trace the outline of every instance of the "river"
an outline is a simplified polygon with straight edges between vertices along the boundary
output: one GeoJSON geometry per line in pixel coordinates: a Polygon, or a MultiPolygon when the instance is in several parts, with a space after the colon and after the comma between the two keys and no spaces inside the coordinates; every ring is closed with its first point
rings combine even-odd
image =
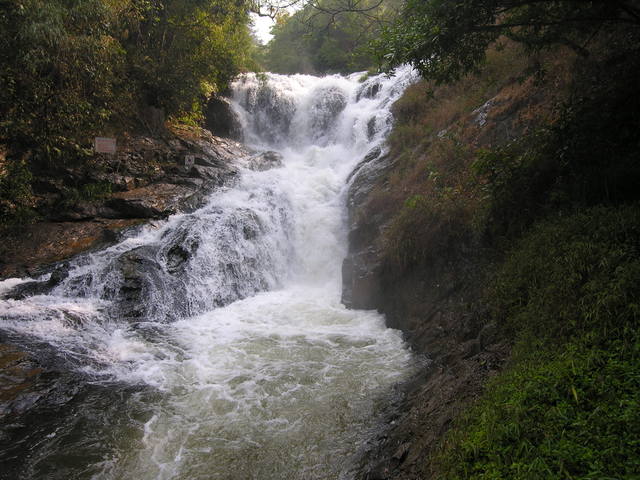
{"type": "MultiPolygon", "coordinates": [[[[412,373],[415,360],[398,331],[386,328],[383,316],[373,311],[347,310],[341,303],[341,263],[347,251],[346,202],[349,175],[370,149],[383,145],[392,124],[391,105],[416,77],[409,69],[399,69],[395,76],[313,76],[246,75],[234,82],[232,103],[242,125],[246,144],[256,151],[278,151],[283,161],[272,169],[249,169],[251,159],[238,159],[242,169],[238,181],[213,193],[204,208],[138,229],[117,245],[72,259],[69,277],[47,295],[0,301],[0,329],[27,349],[45,349],[55,365],[69,373],[75,396],[62,412],[54,406],[11,431],[17,439],[4,459],[12,465],[11,475],[1,478],[54,479],[351,479],[357,454],[380,427],[395,386],[412,373]],[[144,307],[134,319],[124,316],[122,294],[131,264],[140,269],[144,284],[144,307]]],[[[0,282],[5,290],[19,280],[0,282]]]]}

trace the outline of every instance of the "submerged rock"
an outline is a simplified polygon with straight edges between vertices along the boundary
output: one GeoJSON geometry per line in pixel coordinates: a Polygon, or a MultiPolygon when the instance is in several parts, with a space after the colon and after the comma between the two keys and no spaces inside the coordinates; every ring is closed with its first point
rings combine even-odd
{"type": "Polygon", "coordinates": [[[346,107],[347,103],[347,99],[343,91],[337,88],[330,87],[318,91],[310,109],[311,119],[311,126],[314,132],[321,134],[326,134],[339,115],[346,107]]]}
{"type": "Polygon", "coordinates": [[[35,281],[19,284],[8,292],[3,297],[4,299],[21,300],[31,296],[48,294],[52,290],[68,277],[69,273],[69,266],[66,262],[57,266],[52,272],[48,280],[44,281],[35,281]]]}
{"type": "Polygon", "coordinates": [[[372,99],[376,97],[380,91],[382,85],[378,82],[366,82],[360,89],[357,94],[357,99],[358,101],[362,98],[372,99]]]}
{"type": "Polygon", "coordinates": [[[249,158],[247,161],[247,167],[252,170],[261,171],[269,170],[269,169],[281,167],[283,164],[283,158],[281,154],[277,152],[273,151],[265,151],[267,152],[262,152],[249,158]]]}
{"type": "Polygon", "coordinates": [[[129,251],[119,257],[116,263],[116,267],[119,271],[121,279],[115,300],[118,305],[119,316],[129,319],[138,319],[148,315],[159,299],[154,299],[152,293],[163,280],[162,275],[162,268],[157,259],[157,249],[149,246],[142,246],[129,251]]]}

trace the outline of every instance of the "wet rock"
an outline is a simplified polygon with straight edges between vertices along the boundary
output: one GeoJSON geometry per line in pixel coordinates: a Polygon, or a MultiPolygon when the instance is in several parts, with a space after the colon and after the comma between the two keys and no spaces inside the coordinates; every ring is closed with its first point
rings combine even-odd
{"type": "Polygon", "coordinates": [[[253,240],[257,238],[261,231],[261,223],[256,213],[248,209],[242,211],[242,215],[243,219],[242,224],[242,231],[243,235],[246,240],[253,240]]]}
{"type": "Polygon", "coordinates": [[[197,166],[211,167],[219,169],[223,169],[226,167],[226,163],[223,158],[210,156],[206,157],[196,156],[193,163],[197,166]]]}
{"type": "Polygon", "coordinates": [[[68,278],[69,274],[69,264],[65,262],[56,266],[54,270],[51,273],[51,275],[47,283],[52,288],[53,288],[59,285],[68,278]]]}
{"type": "Polygon", "coordinates": [[[168,251],[167,255],[167,259],[166,263],[168,271],[173,274],[177,273],[186,262],[190,259],[191,255],[186,249],[179,245],[175,245],[168,251]]]}
{"type": "Polygon", "coordinates": [[[191,235],[187,224],[185,224],[186,228],[173,232],[167,232],[167,237],[162,237],[168,241],[161,254],[165,259],[165,264],[168,272],[174,275],[181,273],[191,259],[196,253],[200,246],[200,242],[198,238],[191,235]]]}
{"type": "Polygon", "coordinates": [[[376,117],[373,117],[368,121],[367,126],[367,137],[370,142],[374,137],[377,132],[376,117]]]}
{"type": "Polygon", "coordinates": [[[84,221],[90,221],[97,218],[140,218],[138,217],[121,217],[118,212],[103,202],[80,201],[64,210],[60,210],[57,214],[48,216],[50,219],[62,222],[73,221],[73,222],[84,221]]]}
{"type": "Polygon", "coordinates": [[[11,345],[5,344],[0,344],[0,418],[10,413],[20,413],[26,410],[32,405],[37,402],[42,395],[37,393],[34,389],[38,376],[43,370],[26,353],[11,345]]]}
{"type": "Polygon", "coordinates": [[[159,183],[125,192],[115,194],[105,202],[105,208],[100,211],[105,218],[150,218],[154,219],[163,218],[181,211],[191,211],[202,205],[206,196],[215,188],[221,186],[235,176],[236,170],[225,170],[195,165],[189,173],[190,177],[181,178],[171,183],[159,183]]]}
{"type": "Polygon", "coordinates": [[[119,313],[122,317],[130,319],[138,319],[147,315],[153,299],[150,294],[154,289],[154,284],[162,283],[162,269],[156,258],[158,250],[149,246],[143,246],[132,250],[119,257],[116,264],[121,276],[121,282],[116,297],[119,313]]]}
{"type": "Polygon", "coordinates": [[[377,96],[381,89],[381,84],[377,82],[372,83],[366,82],[360,89],[357,94],[357,102],[362,98],[366,98],[371,99],[377,96]]]}
{"type": "Polygon", "coordinates": [[[53,288],[48,285],[48,282],[42,282],[34,281],[21,284],[15,287],[8,292],[4,294],[3,299],[22,300],[31,296],[47,294],[53,288]]]}
{"type": "Polygon", "coordinates": [[[351,183],[352,179],[357,176],[362,167],[376,159],[381,155],[381,147],[376,147],[368,152],[362,160],[360,161],[349,175],[347,179],[347,184],[351,183]]]}
{"type": "Polygon", "coordinates": [[[356,167],[350,175],[347,181],[350,185],[347,198],[349,221],[349,252],[342,265],[342,303],[349,308],[362,309],[378,309],[382,288],[380,281],[380,274],[381,262],[379,253],[380,245],[374,240],[381,238],[381,231],[386,221],[380,214],[365,213],[362,209],[362,203],[382,174],[391,165],[383,155],[380,147],[376,147],[370,151],[356,167]]]}
{"type": "Polygon", "coordinates": [[[225,177],[224,173],[221,173],[219,169],[212,167],[205,166],[199,165],[194,165],[189,173],[192,177],[203,179],[208,181],[212,181],[216,184],[221,185],[223,182],[225,177]]]}
{"type": "Polygon", "coordinates": [[[44,364],[50,362],[43,362],[27,351],[15,345],[0,342],[0,421],[7,420],[40,407],[48,408],[54,405],[63,405],[67,403],[74,397],[78,390],[71,375],[65,375],[52,368],[45,368],[44,364]]]}
{"type": "Polygon", "coordinates": [[[378,271],[379,263],[375,261],[375,252],[370,251],[350,255],[343,261],[342,270],[342,303],[348,308],[369,310],[377,308],[377,300],[380,296],[381,290],[378,271]]]}
{"type": "Polygon", "coordinates": [[[283,164],[283,158],[281,154],[277,152],[273,151],[265,151],[267,152],[262,152],[249,158],[247,162],[247,167],[252,170],[260,171],[264,171],[269,169],[281,167],[283,164]]]}
{"type": "Polygon", "coordinates": [[[251,116],[251,129],[262,139],[269,143],[277,143],[289,135],[291,123],[296,111],[296,106],[293,100],[275,88],[271,88],[268,83],[260,80],[256,82],[252,79],[244,79],[250,84],[242,103],[243,107],[251,116]]]}
{"type": "Polygon", "coordinates": [[[324,134],[335,121],[339,114],[346,108],[347,102],[344,92],[336,88],[327,88],[317,92],[310,110],[312,116],[311,121],[311,125],[314,131],[324,134]]]}
{"type": "Polygon", "coordinates": [[[109,200],[107,206],[113,212],[110,216],[113,218],[162,218],[176,212],[174,208],[165,209],[158,205],[157,199],[140,196],[142,197],[116,198],[109,200]]]}
{"type": "Polygon", "coordinates": [[[16,286],[4,295],[5,299],[21,300],[31,296],[48,294],[52,290],[68,277],[69,273],[68,271],[69,267],[67,263],[59,265],[52,271],[48,281],[34,281],[21,284],[16,286]]]}
{"type": "Polygon", "coordinates": [[[361,204],[362,200],[368,193],[386,167],[388,167],[388,163],[380,159],[382,151],[380,147],[376,147],[369,152],[365,156],[356,166],[347,179],[347,184],[350,184],[348,195],[348,206],[353,207],[361,204]]]}
{"type": "Polygon", "coordinates": [[[205,121],[204,126],[215,135],[226,138],[230,138],[236,140],[242,140],[242,129],[238,115],[234,112],[230,101],[224,97],[214,96],[208,101],[205,112],[205,121]]]}

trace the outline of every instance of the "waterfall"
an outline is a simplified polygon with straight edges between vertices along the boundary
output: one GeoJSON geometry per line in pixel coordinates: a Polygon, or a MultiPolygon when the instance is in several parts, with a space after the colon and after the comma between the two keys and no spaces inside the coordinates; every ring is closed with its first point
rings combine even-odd
{"type": "MultiPolygon", "coordinates": [[[[117,245],[73,259],[67,277],[51,293],[18,300],[0,300],[0,329],[18,343],[49,348],[58,365],[87,387],[74,405],[73,417],[48,423],[37,442],[25,446],[33,451],[20,473],[26,478],[175,479],[301,479],[350,478],[350,460],[369,436],[393,386],[409,374],[413,360],[398,332],[385,328],[383,317],[375,312],[346,310],[340,303],[340,265],[346,253],[345,200],[349,175],[371,148],[382,146],[392,124],[391,106],[416,76],[408,67],[392,77],[373,76],[362,81],[362,74],[321,77],[247,74],[234,82],[232,104],[243,126],[245,141],[256,153],[238,161],[241,173],[235,183],[212,194],[203,209],[140,228],[117,245]]],[[[15,285],[17,280],[0,281],[0,291],[15,285]]]]}

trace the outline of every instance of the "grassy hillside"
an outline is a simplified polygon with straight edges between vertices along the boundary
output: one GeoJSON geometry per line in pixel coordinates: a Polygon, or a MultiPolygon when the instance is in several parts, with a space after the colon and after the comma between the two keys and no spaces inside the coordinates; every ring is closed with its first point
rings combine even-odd
{"type": "Polygon", "coordinates": [[[640,469],[640,359],[638,293],[640,289],[640,173],[640,99],[634,93],[640,73],[639,57],[628,50],[600,46],[588,59],[572,57],[559,48],[529,60],[512,44],[506,43],[490,51],[482,72],[446,86],[416,84],[396,105],[397,124],[390,140],[393,170],[372,195],[367,210],[383,210],[389,222],[382,244],[386,285],[392,285],[407,277],[429,279],[437,262],[455,264],[474,256],[483,258],[474,302],[457,306],[482,325],[496,325],[498,339],[510,345],[512,354],[501,372],[486,385],[483,395],[457,421],[435,455],[419,460],[433,478],[515,479],[586,478],[633,478],[640,469]]]}

